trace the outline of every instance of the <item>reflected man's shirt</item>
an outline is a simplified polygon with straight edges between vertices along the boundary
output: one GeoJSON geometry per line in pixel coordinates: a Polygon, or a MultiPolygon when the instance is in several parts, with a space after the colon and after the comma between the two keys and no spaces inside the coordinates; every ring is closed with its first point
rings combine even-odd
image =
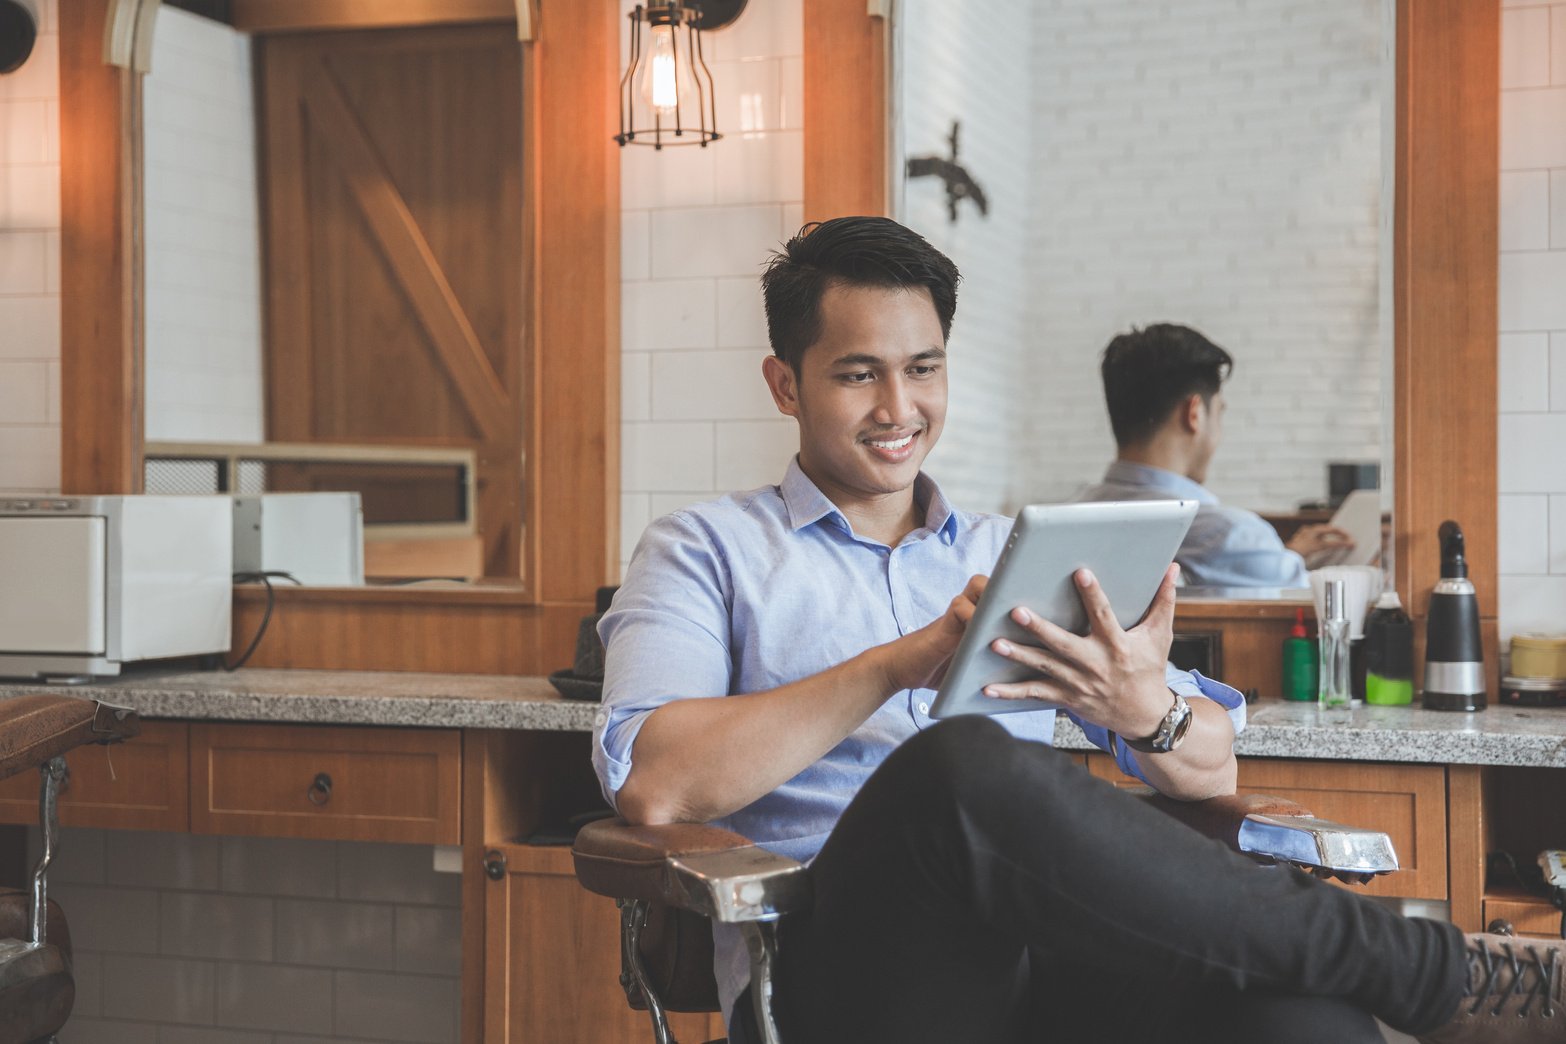
{"type": "MultiPolygon", "coordinates": [[[[593,765],[611,804],[632,769],[637,733],[653,710],[675,699],[710,698],[768,690],[816,674],[937,620],[972,575],[990,573],[1010,532],[1011,518],[954,511],[933,481],[921,473],[915,485],[918,502],[926,505],[925,524],[893,548],[855,534],[846,518],[803,473],[795,460],[780,485],[730,495],[665,516],[647,528],[600,630],[607,646],[603,707],[594,726],[593,765]]],[[[769,794],[714,824],[750,837],[765,848],[805,861],[814,857],[858,788],[897,745],[933,723],[928,714],[934,690],[900,690],[826,755],[769,794]]],[[[715,926],[716,968],[725,1019],[748,976],[748,960],[737,929],[715,926]]],[[[1234,689],[1169,667],[1169,686],[1187,697],[1213,697],[1228,709],[1237,733],[1244,725],[1244,700],[1234,689]]],[[[1054,711],[1001,714],[996,719],[1015,735],[1049,744],[1053,738],[1054,711]]],[[[1078,721],[1090,741],[1107,750],[1107,730],[1078,721]]],[[[1118,744],[1117,761],[1129,774],[1142,776],[1130,752],[1118,744]]]]}
{"type": "Polygon", "coordinates": [[[1074,499],[1081,501],[1168,499],[1198,500],[1199,510],[1176,556],[1186,584],[1221,587],[1257,587],[1302,588],[1311,586],[1302,556],[1286,547],[1272,526],[1255,513],[1243,509],[1223,506],[1208,489],[1191,479],[1165,469],[1118,460],[1110,465],[1101,484],[1089,488],[1074,499]]]}

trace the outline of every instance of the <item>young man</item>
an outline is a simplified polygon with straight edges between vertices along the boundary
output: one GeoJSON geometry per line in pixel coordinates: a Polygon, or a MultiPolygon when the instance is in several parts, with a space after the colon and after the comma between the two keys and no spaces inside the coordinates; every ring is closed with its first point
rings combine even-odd
{"type": "MultiPolygon", "coordinates": [[[[956,511],[919,467],[940,434],[946,410],[947,340],[956,300],[957,270],[919,236],[884,218],[844,218],[809,227],[776,256],[762,280],[773,349],[763,371],[779,409],[799,422],[800,451],[781,483],[679,511],[649,526],[601,630],[608,647],[603,703],[593,757],[608,798],[632,822],[712,821],[812,864],[814,906],[780,924],[777,1007],[784,1039],[796,1043],[1190,1039],[1380,1041],[1370,1012],[1405,1030],[1468,1032],[1451,1019],[1469,984],[1489,1007],[1505,1006],[1507,1040],[1566,1040],[1556,946],[1519,947],[1543,956],[1486,985],[1467,971],[1494,948],[1437,922],[1399,918],[1371,902],[1293,872],[1261,869],[1088,774],[1051,748],[1051,711],[930,722],[929,702],[1003,544],[1008,520],[956,511]]],[[[1175,797],[1198,798],[1234,790],[1233,733],[1243,725],[1243,703],[1231,688],[1168,667],[1175,570],[1171,569],[1144,623],[1123,632],[1090,574],[1077,579],[1094,627],[1083,639],[1016,609],[1037,644],[994,646],[1039,672],[1036,680],[998,687],[999,696],[1047,696],[1128,770],[1175,797]]],[[[716,972],[735,1044],[751,1040],[746,958],[735,934],[718,932],[716,972]]]]}
{"type": "Polygon", "coordinates": [[[1079,495],[1078,500],[1195,499],[1202,505],[1176,557],[1188,583],[1212,586],[1301,588],[1309,586],[1306,561],[1316,552],[1353,546],[1348,533],[1330,525],[1305,526],[1285,544],[1271,526],[1251,511],[1225,506],[1202,484],[1221,439],[1225,404],[1220,386],[1233,366],[1230,354],[1193,329],[1175,324],[1157,324],[1114,337],[1104,352],[1101,373],[1118,454],[1101,483],[1079,495]]]}

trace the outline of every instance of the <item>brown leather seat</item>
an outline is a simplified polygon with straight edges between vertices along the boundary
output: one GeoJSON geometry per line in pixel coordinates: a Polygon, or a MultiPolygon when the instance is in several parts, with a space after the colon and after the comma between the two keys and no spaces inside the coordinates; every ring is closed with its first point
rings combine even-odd
{"type": "MultiPolygon", "coordinates": [[[[23,1044],[50,1039],[66,1023],[75,999],[69,930],[59,906],[49,900],[41,942],[34,944],[31,919],[33,892],[0,887],[0,1044],[23,1044]]],[[[137,734],[140,722],[133,710],[65,695],[35,695],[0,700],[0,779],[29,770],[44,769],[68,750],[86,743],[111,743],[137,734]]],[[[41,820],[45,835],[44,852],[53,852],[55,824],[50,816],[59,783],[57,778],[44,786],[53,791],[41,797],[41,820]]],[[[41,882],[47,863],[41,860],[36,875],[41,882]]]]}

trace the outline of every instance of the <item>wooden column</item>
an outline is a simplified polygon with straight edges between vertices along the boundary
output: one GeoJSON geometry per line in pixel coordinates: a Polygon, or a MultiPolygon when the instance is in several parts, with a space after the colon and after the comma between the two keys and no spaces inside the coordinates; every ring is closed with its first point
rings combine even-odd
{"type": "Polygon", "coordinates": [[[1399,0],[1397,11],[1397,130],[1394,231],[1394,399],[1396,570],[1399,594],[1417,622],[1426,616],[1430,592],[1439,576],[1438,526],[1448,518],[1464,526],[1470,572],[1492,635],[1497,608],[1497,356],[1499,4],[1472,0],[1399,0]]]}
{"type": "Polygon", "coordinates": [[[140,492],[142,435],[141,293],[140,75],[104,62],[104,27],[110,0],[72,0],[59,6],[62,243],[61,248],[62,341],[61,352],[62,491],[89,494],[140,492]]]}
{"type": "Polygon", "coordinates": [[[889,213],[888,64],[889,29],[886,18],[868,14],[866,0],[805,0],[803,13],[804,141],[804,220],[817,221],[847,215],[885,215],[889,213]]]}
{"type": "Polygon", "coordinates": [[[527,122],[524,155],[530,170],[529,212],[532,266],[532,367],[526,413],[528,457],[524,473],[526,526],[524,575],[538,602],[591,602],[594,589],[619,575],[620,367],[619,147],[610,139],[617,127],[618,31],[623,20],[610,8],[587,19],[567,0],[544,0],[539,13],[539,36],[526,53],[524,99],[527,122]]]}

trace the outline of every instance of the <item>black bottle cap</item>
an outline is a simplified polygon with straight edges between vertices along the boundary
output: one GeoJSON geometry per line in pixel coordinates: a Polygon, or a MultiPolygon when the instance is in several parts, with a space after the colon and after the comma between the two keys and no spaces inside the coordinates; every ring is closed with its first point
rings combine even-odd
{"type": "Polygon", "coordinates": [[[1460,526],[1454,521],[1449,520],[1442,523],[1438,531],[1441,550],[1441,578],[1465,578],[1469,575],[1465,557],[1465,540],[1460,526]]]}

